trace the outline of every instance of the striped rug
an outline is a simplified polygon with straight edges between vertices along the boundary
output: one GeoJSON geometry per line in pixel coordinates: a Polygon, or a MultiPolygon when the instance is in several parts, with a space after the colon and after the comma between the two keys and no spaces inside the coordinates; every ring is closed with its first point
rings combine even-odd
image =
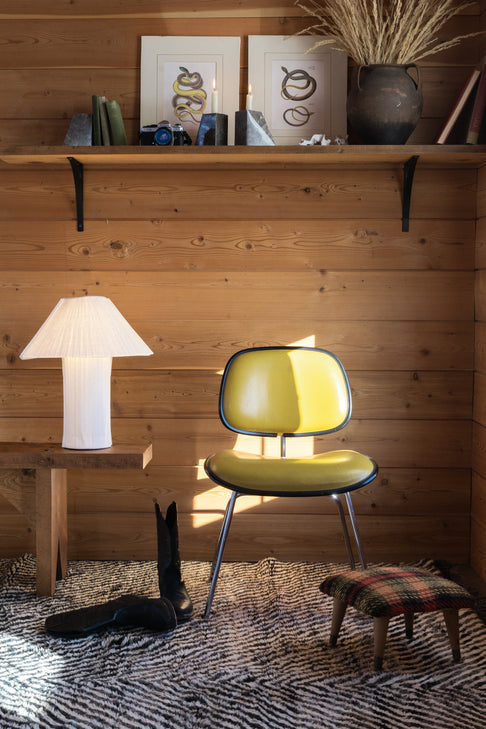
{"type": "MultiPolygon", "coordinates": [[[[127,592],[157,597],[155,562],[70,562],[67,580],[59,582],[54,598],[35,596],[35,557],[28,556],[0,564],[0,726],[5,729],[62,727],[66,729],[439,729],[484,729],[486,725],[486,627],[472,610],[461,611],[462,664],[454,664],[440,613],[417,616],[414,641],[406,641],[402,617],[391,620],[383,673],[372,671],[372,623],[352,609],[347,612],[336,649],[328,646],[332,602],[317,589],[322,579],[343,566],[315,563],[282,563],[270,558],[257,563],[224,564],[209,621],[200,620],[208,589],[209,563],[184,562],[184,578],[195,604],[195,619],[168,634],[152,634],[141,629],[113,630],[81,640],[63,641],[44,634],[44,620],[50,614],[111,599],[127,592]]],[[[415,565],[432,569],[432,562],[415,565]]]]}

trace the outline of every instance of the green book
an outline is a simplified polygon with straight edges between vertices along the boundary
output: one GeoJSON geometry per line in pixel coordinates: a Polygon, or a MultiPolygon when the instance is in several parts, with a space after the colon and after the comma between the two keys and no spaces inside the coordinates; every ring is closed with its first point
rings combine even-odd
{"type": "Polygon", "coordinates": [[[106,96],[99,96],[100,108],[100,112],[101,132],[102,144],[105,146],[111,144],[111,140],[109,128],[108,116],[106,106],[106,96]]]}
{"type": "Polygon", "coordinates": [[[100,110],[100,103],[98,95],[92,95],[92,144],[95,146],[100,146],[102,143],[101,131],[100,110]]]}
{"type": "Polygon", "coordinates": [[[111,133],[111,140],[113,145],[127,145],[128,143],[120,107],[117,101],[113,100],[107,100],[105,104],[111,133]]]}

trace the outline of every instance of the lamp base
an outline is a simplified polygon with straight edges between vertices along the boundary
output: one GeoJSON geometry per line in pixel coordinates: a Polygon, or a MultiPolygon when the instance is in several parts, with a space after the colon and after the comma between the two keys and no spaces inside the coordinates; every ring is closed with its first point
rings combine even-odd
{"type": "Polygon", "coordinates": [[[111,400],[110,385],[112,362],[112,357],[85,357],[81,358],[63,358],[64,426],[62,446],[71,449],[96,449],[110,447],[112,443],[110,418],[111,414],[111,400]]]}

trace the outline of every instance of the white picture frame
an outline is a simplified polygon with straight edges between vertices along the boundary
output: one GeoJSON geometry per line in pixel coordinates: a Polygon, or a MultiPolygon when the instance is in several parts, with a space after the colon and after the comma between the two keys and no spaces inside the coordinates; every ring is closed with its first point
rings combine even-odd
{"type": "Polygon", "coordinates": [[[333,142],[336,137],[345,139],[347,135],[347,120],[346,109],[348,60],[346,54],[333,48],[326,44],[310,50],[324,36],[249,36],[248,80],[253,92],[253,109],[262,112],[276,144],[284,145],[299,144],[302,139],[310,139],[313,134],[324,134],[333,142]]]}
{"type": "Polygon", "coordinates": [[[240,37],[223,37],[141,36],[141,81],[140,126],[144,126],[166,120],[172,123],[180,122],[195,142],[202,114],[216,111],[228,115],[228,144],[234,143],[234,112],[238,109],[239,99],[240,53],[240,37]],[[213,90],[213,78],[217,86],[213,90]]]}

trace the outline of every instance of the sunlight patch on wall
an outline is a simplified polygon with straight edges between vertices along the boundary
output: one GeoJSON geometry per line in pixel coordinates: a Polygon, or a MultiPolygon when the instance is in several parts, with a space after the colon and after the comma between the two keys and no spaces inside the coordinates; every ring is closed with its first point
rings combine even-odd
{"type": "MultiPolygon", "coordinates": [[[[194,511],[192,517],[192,524],[193,528],[198,528],[205,527],[216,522],[221,524],[225,508],[230,495],[230,490],[221,489],[226,493],[222,494],[217,488],[194,497],[194,511]],[[214,507],[219,507],[216,511],[214,507]],[[210,507],[211,511],[207,511],[210,507]]],[[[245,495],[236,500],[235,513],[244,513],[257,507],[275,500],[277,497],[245,495]]]]}
{"type": "Polygon", "coordinates": [[[315,341],[315,335],[310,335],[308,336],[303,338],[299,340],[289,343],[288,347],[289,346],[299,346],[314,347],[316,346],[315,341]]]}

